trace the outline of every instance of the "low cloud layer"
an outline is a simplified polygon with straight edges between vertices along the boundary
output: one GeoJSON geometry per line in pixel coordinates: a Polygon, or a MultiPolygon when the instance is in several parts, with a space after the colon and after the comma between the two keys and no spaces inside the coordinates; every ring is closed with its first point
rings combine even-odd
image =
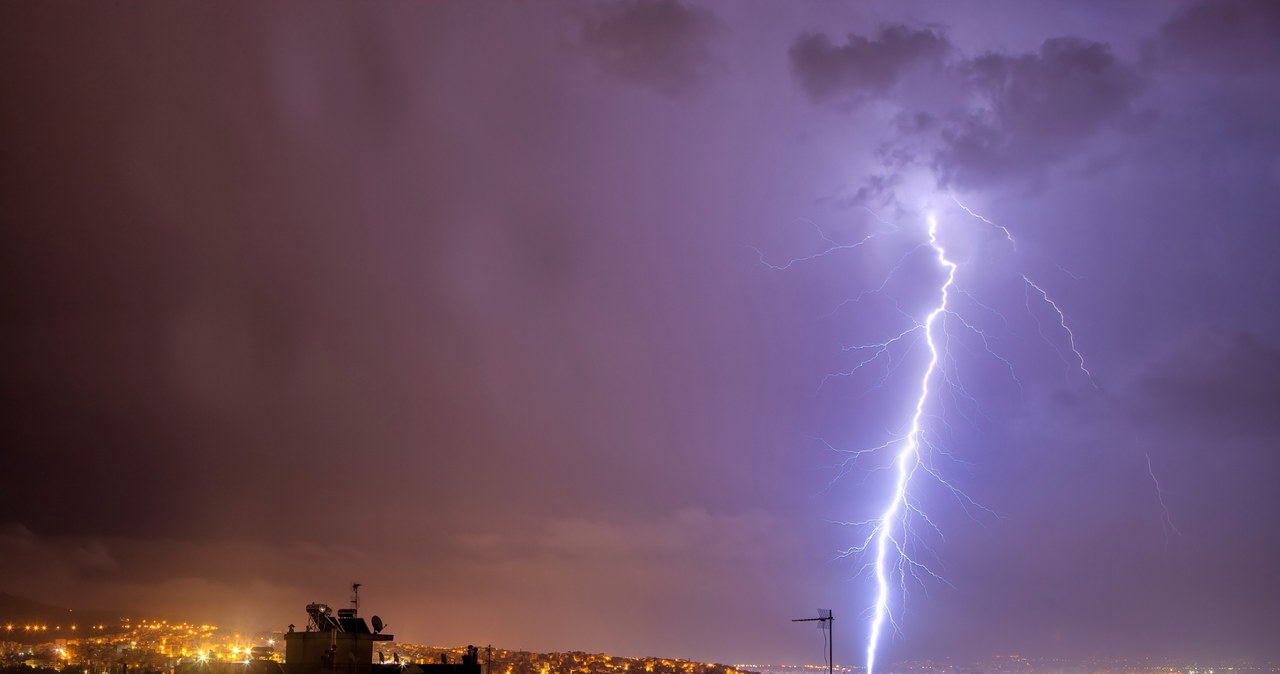
{"type": "MultiPolygon", "coordinates": [[[[475,620],[501,633],[508,647],[537,643],[540,648],[570,650],[586,645],[618,654],[685,652],[701,645],[731,651],[736,640],[730,635],[700,635],[706,612],[745,610],[758,615],[746,621],[768,623],[769,605],[785,600],[773,575],[801,573],[803,559],[794,553],[803,542],[776,517],[760,512],[723,515],[692,507],[645,519],[585,516],[537,521],[525,530],[481,530],[442,535],[430,540],[388,539],[379,545],[354,547],[341,542],[257,541],[179,537],[165,539],[89,536],[41,536],[14,522],[0,527],[0,577],[25,579],[27,587],[39,587],[41,600],[80,609],[146,611],[154,615],[205,621],[231,628],[278,628],[304,620],[303,605],[313,601],[341,602],[346,581],[362,581],[365,609],[384,618],[409,642],[458,643],[480,640],[475,620]],[[674,591],[701,610],[672,612],[664,598],[674,591]],[[560,616],[579,616],[572,631],[565,630],[560,616]],[[754,570],[765,562],[768,574],[754,570]]],[[[23,587],[8,586],[7,591],[23,593],[23,587]]]]}

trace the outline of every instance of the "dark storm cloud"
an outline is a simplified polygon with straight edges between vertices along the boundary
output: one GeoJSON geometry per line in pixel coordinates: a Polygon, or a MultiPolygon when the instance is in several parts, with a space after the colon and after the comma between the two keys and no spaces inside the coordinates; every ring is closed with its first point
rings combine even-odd
{"type": "Polygon", "coordinates": [[[788,52],[793,73],[811,100],[822,102],[843,97],[857,99],[885,92],[908,70],[917,64],[940,60],[949,48],[948,40],[931,29],[914,29],[901,25],[882,25],[873,38],[850,34],[843,45],[834,44],[824,33],[804,33],[796,38],[788,52]]]}
{"type": "Polygon", "coordinates": [[[715,15],[707,9],[675,0],[620,0],[600,8],[583,20],[577,46],[593,57],[607,73],[671,96],[688,93],[713,74],[716,65],[711,50],[711,42],[718,25],[715,15]]]}
{"type": "Polygon", "coordinates": [[[1089,142],[1107,130],[1129,131],[1147,122],[1136,104],[1144,84],[1141,70],[1117,57],[1106,43],[1071,37],[1047,38],[1036,52],[1016,54],[990,52],[970,58],[954,58],[949,38],[931,29],[887,24],[872,38],[852,34],[845,45],[834,45],[824,34],[802,33],[788,51],[793,74],[813,102],[826,103],[840,98],[859,100],[873,96],[896,103],[901,109],[893,118],[893,136],[877,152],[885,168],[898,173],[913,166],[928,166],[942,184],[966,188],[990,186],[1011,180],[1036,180],[1050,167],[1085,150],[1089,142]],[[933,98],[914,91],[893,91],[893,87],[912,67],[929,62],[939,66],[921,78],[919,90],[940,93],[933,98]]]}
{"type": "MultiPolygon", "coordinates": [[[[1159,32],[1143,44],[1144,66],[1152,75],[1168,82],[1179,80],[1183,86],[1169,87],[1171,101],[1165,105],[1174,113],[1204,127],[1218,142],[1205,149],[1214,153],[1225,135],[1237,138],[1240,144],[1256,152],[1273,153],[1280,149],[1280,127],[1274,123],[1274,98],[1280,90],[1274,76],[1274,64],[1280,60],[1280,3],[1241,0],[1195,3],[1164,24],[1159,32]]],[[[1273,163],[1270,171],[1280,177],[1280,163],[1273,163]]]]}
{"type": "Polygon", "coordinates": [[[892,173],[869,175],[851,196],[835,201],[839,206],[866,207],[877,209],[887,207],[892,203],[896,188],[902,183],[900,176],[892,173]]]}
{"type": "Polygon", "coordinates": [[[1274,412],[1280,408],[1280,348],[1263,342],[1248,334],[1217,329],[1201,329],[1187,336],[1163,350],[1146,367],[1137,381],[1135,408],[1145,421],[1170,420],[1181,426],[1199,427],[1210,433],[1221,433],[1231,436],[1262,432],[1271,433],[1280,427],[1280,420],[1274,412]]]}
{"type": "Polygon", "coordinates": [[[1144,84],[1137,70],[1117,58],[1107,44],[1062,36],[1046,40],[1037,53],[1014,55],[988,53],[962,64],[958,68],[981,103],[952,122],[941,132],[942,146],[933,162],[942,182],[968,188],[985,186],[1014,177],[1033,175],[1076,152],[1099,132],[1135,121],[1135,99],[1144,84]]]}
{"type": "Polygon", "coordinates": [[[1148,46],[1154,56],[1164,62],[1192,68],[1207,68],[1227,73],[1246,74],[1270,72],[1280,60],[1280,4],[1266,0],[1224,0],[1195,3],[1167,22],[1148,46]]]}

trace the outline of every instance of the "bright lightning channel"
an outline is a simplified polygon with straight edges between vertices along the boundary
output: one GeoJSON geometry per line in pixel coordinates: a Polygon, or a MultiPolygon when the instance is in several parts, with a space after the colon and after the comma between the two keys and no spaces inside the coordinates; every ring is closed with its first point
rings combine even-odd
{"type": "MultiPolygon", "coordinates": [[[[885,341],[845,347],[844,351],[863,355],[850,370],[829,374],[826,379],[850,376],[872,363],[883,359],[888,362],[874,389],[883,384],[902,361],[895,364],[891,349],[899,344],[917,345],[921,334],[929,353],[928,362],[920,376],[908,430],[877,446],[858,450],[836,450],[850,455],[831,484],[845,476],[865,454],[892,452],[893,490],[879,515],[871,520],[845,523],[866,528],[867,533],[860,543],[843,551],[842,556],[872,554],[868,567],[874,580],[875,598],[870,610],[870,623],[866,650],[866,674],[874,674],[878,646],[887,626],[898,629],[892,605],[891,581],[898,578],[901,592],[906,593],[908,575],[919,579],[919,573],[947,582],[910,554],[909,543],[913,538],[908,521],[914,515],[938,533],[942,533],[912,496],[911,483],[921,470],[952,493],[967,509],[970,505],[992,514],[943,478],[923,451],[935,448],[924,428],[934,386],[961,388],[948,374],[945,362],[947,341],[946,316],[956,317],[960,325],[978,335],[987,354],[1005,365],[1021,391],[1012,363],[994,351],[986,333],[949,307],[954,292],[1008,324],[1002,314],[954,284],[959,265],[949,258],[939,238],[937,216],[928,215],[928,240],[910,249],[894,264],[881,284],[839,304],[833,313],[868,296],[883,292],[911,255],[928,246],[946,276],[937,289],[938,300],[922,321],[905,314],[911,325],[885,341]]],[[[1098,388],[1061,308],[1042,287],[1023,274],[1027,295],[1027,307],[1031,315],[1031,290],[1056,313],[1058,326],[1065,334],[1077,368],[1098,388]]],[[[876,231],[852,243],[838,243],[815,225],[825,247],[817,253],[780,264],[768,263],[759,249],[754,249],[762,265],[780,271],[836,253],[861,248],[882,232],[876,231]]],[[[1010,231],[967,207],[952,194],[951,199],[963,212],[1001,232],[1011,245],[1017,245],[1010,231]]],[[[1176,533],[1163,502],[1163,489],[1156,483],[1167,526],[1176,533]]],[[[872,213],[878,221],[895,231],[899,228],[872,213]]],[[[1155,475],[1148,456],[1148,468],[1154,481],[1155,475]]]]}
{"type": "Polygon", "coordinates": [[[910,562],[906,555],[904,543],[894,537],[894,524],[910,506],[907,500],[908,486],[913,475],[921,465],[920,450],[924,412],[930,391],[929,385],[938,368],[940,357],[934,334],[934,325],[947,310],[950,289],[954,281],[957,265],[946,257],[945,250],[937,240],[937,222],[935,216],[929,215],[929,245],[936,253],[939,264],[947,269],[947,277],[941,287],[940,300],[924,321],[923,330],[930,357],[920,383],[920,388],[909,430],[903,440],[894,462],[896,472],[894,492],[889,503],[876,522],[870,537],[875,543],[874,572],[877,588],[866,655],[867,673],[873,674],[878,642],[886,621],[892,621],[889,602],[889,546],[894,547],[900,559],[910,562]]]}
{"type": "MultiPolygon", "coordinates": [[[[875,594],[866,649],[867,674],[874,674],[878,647],[887,624],[897,628],[892,609],[890,581],[894,575],[901,579],[901,589],[905,594],[907,573],[923,572],[934,578],[939,577],[908,553],[908,516],[915,514],[936,530],[936,526],[911,499],[910,485],[918,470],[923,470],[964,502],[981,508],[937,473],[922,456],[922,449],[932,446],[925,433],[924,424],[932,390],[931,386],[940,376],[942,385],[952,385],[944,371],[942,343],[948,340],[945,322],[947,316],[955,316],[964,327],[974,332],[981,338],[987,353],[1008,367],[1012,376],[1013,364],[992,350],[986,334],[949,307],[952,291],[959,292],[1004,320],[1000,314],[953,286],[959,265],[949,258],[938,236],[938,224],[935,214],[928,215],[928,241],[912,251],[927,246],[932,249],[939,266],[946,271],[945,279],[938,288],[938,301],[925,319],[885,342],[854,347],[845,350],[872,350],[873,356],[860,362],[849,374],[886,353],[889,347],[920,329],[930,356],[920,378],[909,428],[905,434],[878,447],[851,452],[853,461],[865,453],[897,448],[893,460],[894,480],[892,493],[879,517],[859,524],[868,526],[870,532],[860,545],[847,550],[845,554],[873,552],[874,557],[870,564],[875,583],[875,594]]],[[[1023,280],[1055,313],[1079,368],[1097,389],[1097,384],[1087,367],[1062,310],[1044,289],[1024,275],[1023,280]]],[[[951,200],[967,214],[1000,231],[1011,244],[1017,246],[1011,232],[969,208],[952,195],[951,200]]],[[[868,293],[882,291],[884,284],[879,288],[859,294],[855,303],[868,293]]],[[[841,474],[849,470],[847,461],[841,474]]]]}

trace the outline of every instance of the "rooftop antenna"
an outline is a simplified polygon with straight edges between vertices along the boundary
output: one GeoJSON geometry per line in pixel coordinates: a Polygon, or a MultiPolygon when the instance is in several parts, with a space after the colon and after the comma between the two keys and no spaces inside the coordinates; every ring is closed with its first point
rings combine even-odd
{"type": "Polygon", "coordinates": [[[826,632],[826,650],[825,654],[828,666],[828,673],[833,674],[833,645],[831,624],[834,618],[830,609],[818,609],[818,618],[793,619],[792,622],[818,622],[818,628],[826,632]]]}
{"type": "Polygon", "coordinates": [[[351,604],[354,612],[353,615],[358,615],[359,603],[359,588],[361,587],[361,583],[357,582],[353,582],[351,585],[352,593],[351,604]]]}

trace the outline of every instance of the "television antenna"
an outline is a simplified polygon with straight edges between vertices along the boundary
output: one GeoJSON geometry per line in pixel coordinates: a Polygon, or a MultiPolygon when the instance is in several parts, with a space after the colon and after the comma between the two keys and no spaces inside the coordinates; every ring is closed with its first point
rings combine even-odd
{"type": "Polygon", "coordinates": [[[826,645],[825,654],[828,666],[828,673],[833,674],[833,647],[832,628],[831,624],[834,618],[830,609],[818,609],[818,617],[814,618],[794,619],[791,622],[818,622],[818,628],[826,632],[826,645]]]}

